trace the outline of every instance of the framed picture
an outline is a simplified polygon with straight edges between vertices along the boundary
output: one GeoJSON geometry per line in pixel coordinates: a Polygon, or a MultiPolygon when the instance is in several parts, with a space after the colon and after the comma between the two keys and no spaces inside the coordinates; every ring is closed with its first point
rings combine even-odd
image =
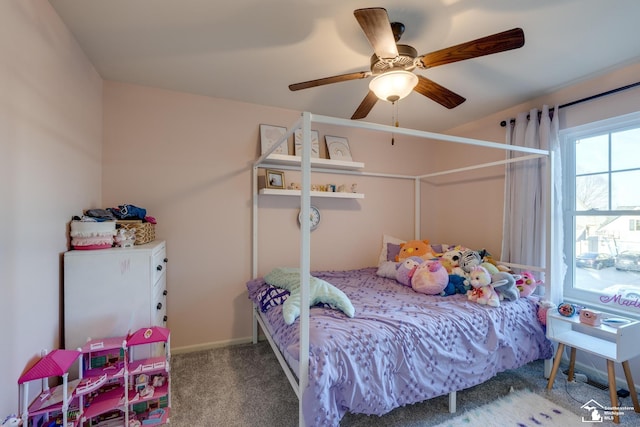
{"type": "MultiPolygon", "coordinates": [[[[285,135],[287,131],[286,127],[275,126],[263,124],[260,124],[260,132],[261,150],[261,154],[263,154],[275,144],[279,141],[281,137],[285,135]]],[[[273,153],[280,154],[288,154],[288,144],[286,140],[276,148],[273,153]]]]}
{"type": "Polygon", "coordinates": [[[326,135],[325,139],[329,156],[330,159],[335,160],[352,161],[352,157],[350,151],[347,138],[326,135]]]}
{"type": "Polygon", "coordinates": [[[270,169],[266,169],[265,173],[266,177],[265,182],[266,188],[277,189],[285,189],[285,185],[284,172],[270,169]]]}
{"type": "MultiPolygon", "coordinates": [[[[311,130],[311,158],[319,158],[319,135],[318,131],[311,130]]],[[[302,144],[302,129],[296,129],[294,135],[294,156],[301,156],[302,144]]]]}

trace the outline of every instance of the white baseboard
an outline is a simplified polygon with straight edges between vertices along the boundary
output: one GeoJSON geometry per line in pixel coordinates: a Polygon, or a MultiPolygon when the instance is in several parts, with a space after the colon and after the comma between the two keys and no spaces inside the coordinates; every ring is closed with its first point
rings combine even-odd
{"type": "Polygon", "coordinates": [[[187,346],[176,347],[172,346],[171,349],[171,354],[181,354],[194,352],[236,345],[243,344],[252,343],[252,337],[246,337],[244,338],[240,338],[228,340],[219,341],[187,346]]]}

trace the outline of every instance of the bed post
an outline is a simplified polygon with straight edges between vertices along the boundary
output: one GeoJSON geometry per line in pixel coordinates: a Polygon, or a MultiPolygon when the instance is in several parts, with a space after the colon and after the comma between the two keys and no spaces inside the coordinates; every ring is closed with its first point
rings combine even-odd
{"type": "MultiPolygon", "coordinates": [[[[258,168],[256,164],[254,164],[252,170],[252,274],[251,278],[256,278],[258,271],[258,219],[257,215],[258,199],[257,195],[258,191],[258,168]]],[[[254,308],[252,311],[252,343],[257,345],[258,339],[258,326],[257,315],[254,308]]]]}
{"type": "Polygon", "coordinates": [[[416,177],[414,180],[414,192],[415,190],[414,201],[415,204],[414,209],[414,216],[415,214],[414,223],[414,239],[421,240],[421,187],[420,177],[416,177]]]}
{"type": "MultiPolygon", "coordinates": [[[[545,192],[546,212],[546,223],[545,230],[546,234],[545,251],[545,269],[544,298],[557,304],[561,298],[562,295],[563,283],[555,283],[552,290],[552,281],[556,278],[554,273],[559,266],[559,258],[560,254],[555,253],[555,246],[552,242],[561,236],[556,236],[554,222],[556,206],[554,206],[554,187],[553,164],[554,160],[552,147],[548,147],[549,151],[548,155],[545,160],[545,174],[547,181],[544,187],[545,192]]],[[[552,359],[545,359],[543,376],[548,379],[551,375],[552,365],[552,359]]]]}
{"type": "MultiPolygon", "coordinates": [[[[301,297],[299,323],[300,340],[299,359],[298,391],[299,403],[299,426],[304,427],[303,404],[303,394],[308,384],[309,358],[309,291],[310,269],[310,221],[306,220],[300,223],[300,240],[301,244],[300,251],[301,297]]],[[[311,116],[310,112],[303,112],[302,133],[303,138],[301,158],[301,218],[310,218],[310,186],[311,176],[310,172],[311,164],[310,160],[311,146],[311,116]]]]}

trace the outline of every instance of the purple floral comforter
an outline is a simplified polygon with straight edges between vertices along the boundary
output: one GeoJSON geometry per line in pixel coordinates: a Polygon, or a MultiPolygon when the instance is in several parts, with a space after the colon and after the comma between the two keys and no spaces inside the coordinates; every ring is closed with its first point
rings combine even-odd
{"type": "MultiPolygon", "coordinates": [[[[309,386],[303,394],[303,409],[306,426],[338,425],[345,412],[382,415],[397,407],[418,402],[482,383],[502,371],[519,367],[534,360],[552,357],[552,347],[537,319],[535,302],[524,297],[514,302],[503,301],[500,307],[490,307],[467,301],[466,295],[456,295],[445,297],[420,294],[392,280],[377,276],[375,267],[348,271],[313,272],[313,276],[323,279],[344,291],[355,307],[355,318],[349,318],[341,312],[328,308],[313,307],[310,311],[310,351],[309,386]]],[[[298,360],[299,320],[290,326],[284,323],[281,305],[262,313],[271,326],[273,338],[290,359],[298,360]]],[[[257,296],[267,285],[259,278],[247,283],[250,299],[258,305],[257,296]]]]}

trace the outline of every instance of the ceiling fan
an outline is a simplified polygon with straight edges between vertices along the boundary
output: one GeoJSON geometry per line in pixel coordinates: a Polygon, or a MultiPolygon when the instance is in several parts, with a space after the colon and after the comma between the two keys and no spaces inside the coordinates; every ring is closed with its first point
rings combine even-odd
{"type": "Polygon", "coordinates": [[[515,28],[419,56],[416,49],[409,45],[397,44],[405,29],[404,24],[396,22],[390,23],[386,10],[382,8],[365,8],[355,10],[354,15],[374,50],[371,60],[370,71],[362,71],[333,76],[289,85],[289,90],[294,91],[340,82],[373,77],[369,86],[370,90],[350,119],[360,119],[366,117],[379,98],[393,103],[403,98],[413,91],[417,92],[450,109],[455,108],[467,99],[427,78],[413,73],[415,68],[424,69],[519,48],[524,45],[524,31],[520,28],[515,28]]]}

